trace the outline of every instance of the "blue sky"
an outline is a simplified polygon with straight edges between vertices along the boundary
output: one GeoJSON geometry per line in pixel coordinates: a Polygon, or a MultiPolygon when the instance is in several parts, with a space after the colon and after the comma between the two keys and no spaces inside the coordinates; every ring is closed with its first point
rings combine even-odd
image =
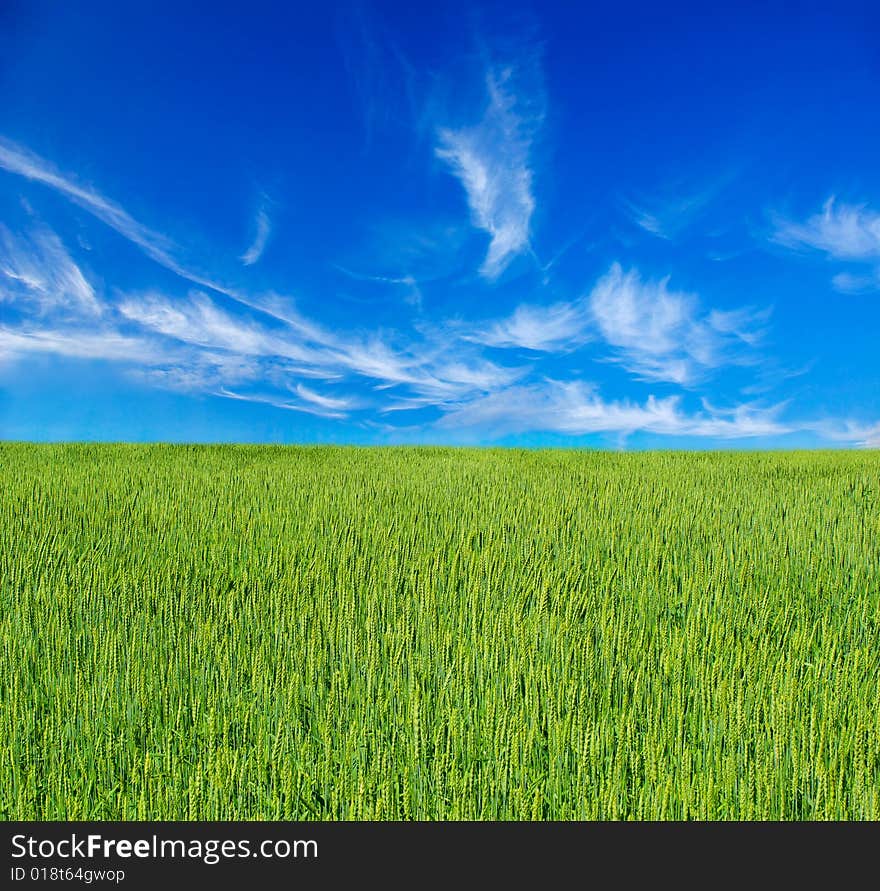
{"type": "Polygon", "coordinates": [[[646,448],[867,447],[880,445],[880,14],[870,4],[731,4],[721,13],[682,4],[249,4],[212,6],[210,15],[174,4],[13,2],[0,10],[0,438],[31,439],[501,444],[646,448]]]}

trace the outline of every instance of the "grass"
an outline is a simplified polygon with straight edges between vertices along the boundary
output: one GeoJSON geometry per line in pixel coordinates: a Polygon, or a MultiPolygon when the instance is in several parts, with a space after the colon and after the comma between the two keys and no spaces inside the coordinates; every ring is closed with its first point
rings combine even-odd
{"type": "Polygon", "coordinates": [[[626,454],[489,450],[46,445],[3,444],[0,451],[0,812],[3,819],[880,819],[880,453],[679,453],[626,454]]]}

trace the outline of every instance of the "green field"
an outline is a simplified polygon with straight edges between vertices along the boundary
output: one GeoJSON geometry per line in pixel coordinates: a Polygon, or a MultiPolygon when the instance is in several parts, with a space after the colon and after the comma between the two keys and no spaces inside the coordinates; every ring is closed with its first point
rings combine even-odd
{"type": "Polygon", "coordinates": [[[880,819],[880,453],[612,453],[496,450],[32,445],[0,444],[0,815],[5,819],[680,819],[880,819]]]}

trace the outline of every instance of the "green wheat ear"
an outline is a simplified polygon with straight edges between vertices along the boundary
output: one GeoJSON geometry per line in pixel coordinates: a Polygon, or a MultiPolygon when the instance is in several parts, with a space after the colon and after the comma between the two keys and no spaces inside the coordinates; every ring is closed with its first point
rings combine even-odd
{"type": "Polygon", "coordinates": [[[879,819],[880,807],[880,455],[876,453],[621,454],[490,450],[44,445],[0,444],[0,816],[4,819],[879,819]]]}

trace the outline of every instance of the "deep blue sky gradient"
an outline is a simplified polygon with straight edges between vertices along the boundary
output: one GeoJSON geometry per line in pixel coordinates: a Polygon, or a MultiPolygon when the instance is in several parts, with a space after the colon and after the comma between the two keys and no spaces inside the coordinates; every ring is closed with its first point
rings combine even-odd
{"type": "Polygon", "coordinates": [[[737,3],[719,13],[702,4],[336,4],[12,3],[0,9],[0,437],[10,439],[481,443],[647,447],[877,446],[880,442],[880,13],[874,4],[737,3]]]}

